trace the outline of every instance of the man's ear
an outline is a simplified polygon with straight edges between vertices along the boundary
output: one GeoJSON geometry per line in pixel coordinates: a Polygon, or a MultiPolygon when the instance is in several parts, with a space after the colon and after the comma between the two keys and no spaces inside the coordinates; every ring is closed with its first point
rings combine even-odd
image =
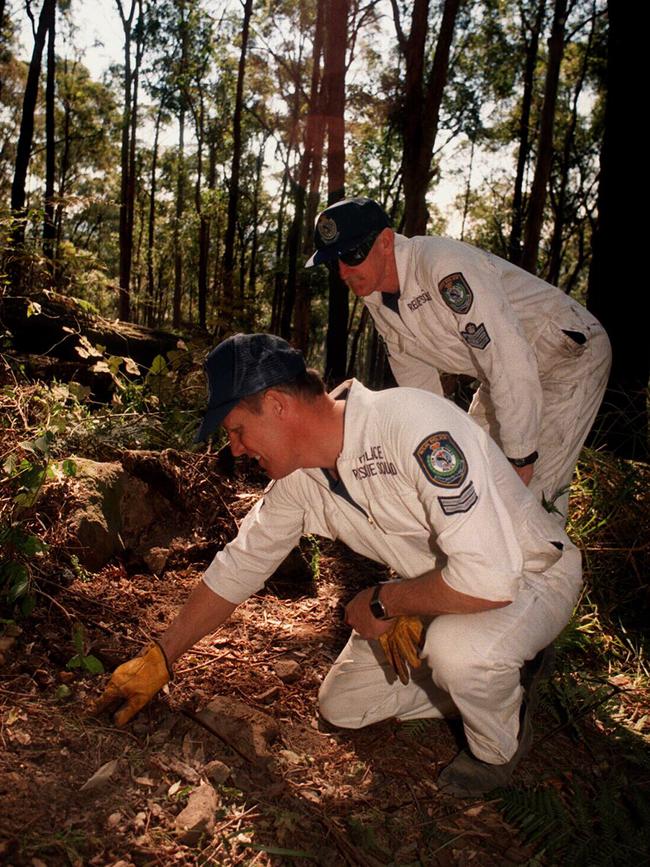
{"type": "Polygon", "coordinates": [[[290,397],[287,393],[271,387],[265,392],[264,399],[270,411],[277,417],[286,417],[289,407],[290,397]]]}

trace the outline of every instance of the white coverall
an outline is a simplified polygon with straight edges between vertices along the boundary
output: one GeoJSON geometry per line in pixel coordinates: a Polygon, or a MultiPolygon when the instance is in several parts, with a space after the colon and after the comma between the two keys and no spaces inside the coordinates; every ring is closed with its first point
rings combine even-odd
{"type": "Polygon", "coordinates": [[[387,347],[391,367],[398,384],[442,393],[438,371],[469,375],[481,381],[469,411],[476,421],[487,430],[509,458],[520,459],[539,452],[530,489],[554,503],[565,519],[569,494],[557,495],[569,486],[577,458],[602,401],[611,363],[611,350],[605,330],[583,306],[557,288],[498,257],[467,244],[446,238],[395,236],[395,252],[400,292],[399,315],[383,303],[381,293],[375,292],[363,298],[387,347]]]}
{"type": "Polygon", "coordinates": [[[388,717],[432,717],[460,711],[472,752],[477,757],[497,764],[507,762],[516,750],[521,697],[519,667],[555,638],[570,618],[581,582],[581,557],[564,532],[522,484],[498,447],[468,416],[449,401],[421,390],[399,388],[373,393],[354,379],[332,392],[336,398],[347,391],[343,448],[335,466],[352,502],[334,491],[322,469],[301,469],[272,484],[242,522],[237,538],[219,552],[203,576],[208,587],[235,604],[259,590],[303,534],[317,534],[344,542],[353,550],[390,567],[403,579],[415,578],[438,566],[447,585],[465,594],[496,601],[513,600],[505,607],[476,614],[436,616],[428,627],[420,669],[409,685],[402,685],[384,662],[377,642],[364,640],[354,633],[320,688],[319,700],[322,716],[341,727],[360,727],[388,717]]]}

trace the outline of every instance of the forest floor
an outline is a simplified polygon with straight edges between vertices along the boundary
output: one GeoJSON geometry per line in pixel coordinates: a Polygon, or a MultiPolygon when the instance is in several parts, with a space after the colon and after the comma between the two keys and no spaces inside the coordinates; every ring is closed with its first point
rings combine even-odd
{"type": "MultiPolygon", "coordinates": [[[[357,588],[376,581],[382,570],[336,543],[307,540],[307,580],[294,584],[278,581],[237,609],[230,621],[177,662],[174,681],[124,730],[115,728],[107,714],[95,720],[86,714],[106,679],[67,665],[74,656],[73,624],[84,624],[85,652],[98,658],[107,670],[135,654],[160,632],[200,577],[205,564],[188,563],[158,575],[115,561],[95,574],[82,570],[43,579],[36,608],[27,621],[6,624],[0,673],[0,862],[12,865],[277,865],[396,865],[649,864],[643,825],[650,818],[648,745],[650,706],[647,672],[627,654],[625,665],[605,661],[582,642],[594,621],[579,617],[559,649],[558,670],[545,689],[535,728],[535,745],[518,769],[512,787],[480,800],[458,800],[437,791],[436,775],[457,753],[459,733],[444,722],[385,723],[357,731],[321,731],[317,719],[317,687],[347,639],[341,609],[357,588]],[[199,784],[212,786],[215,826],[183,843],[176,820],[199,784]],[[223,716],[232,716],[230,729],[217,735],[195,717],[216,696],[227,697],[223,716]],[[243,707],[264,713],[256,736],[238,715],[243,707]]],[[[240,478],[222,506],[239,521],[261,490],[260,485],[240,478]]]]}

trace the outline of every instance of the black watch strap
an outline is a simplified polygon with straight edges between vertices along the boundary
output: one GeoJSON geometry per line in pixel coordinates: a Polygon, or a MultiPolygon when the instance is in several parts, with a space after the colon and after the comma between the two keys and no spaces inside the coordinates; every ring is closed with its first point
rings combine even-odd
{"type": "Polygon", "coordinates": [[[384,620],[389,619],[389,616],[384,605],[381,600],[379,595],[383,584],[378,584],[375,588],[369,604],[371,612],[376,619],[384,620]]]}
{"type": "Polygon", "coordinates": [[[523,458],[508,458],[509,462],[515,467],[519,468],[527,466],[534,463],[538,458],[538,452],[534,450],[534,452],[523,458]]]}

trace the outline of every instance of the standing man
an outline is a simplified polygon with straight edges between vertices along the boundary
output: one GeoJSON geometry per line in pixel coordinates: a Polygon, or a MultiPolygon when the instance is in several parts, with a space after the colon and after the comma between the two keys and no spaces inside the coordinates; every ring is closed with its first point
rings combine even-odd
{"type": "Polygon", "coordinates": [[[602,326],[585,308],[557,288],[498,257],[461,242],[442,237],[405,237],[395,233],[381,205],[364,197],[339,201],[318,215],[315,230],[315,253],[306,266],[324,263],[339,268],[340,275],[354,294],[364,300],[384,341],[397,384],[442,394],[439,371],[470,375],[481,382],[468,412],[498,443],[524,483],[561,513],[566,521],[569,487],[577,458],[599,408],[607,382],[611,361],[610,343],[602,326]]]}
{"type": "Polygon", "coordinates": [[[465,413],[443,398],[407,387],[373,393],[353,379],[326,395],[321,377],[305,368],[303,356],[280,338],[265,334],[237,335],[226,340],[208,356],[209,405],[198,437],[205,438],[222,423],[234,454],[253,457],[274,481],[242,523],[237,537],[218,553],[182,609],[155,646],[116,670],[95,711],[124,700],[115,722],[124,724],[170,679],[172,662],[202,637],[218,628],[241,602],[260,589],[304,533],[340,539],[357,552],[394,569],[400,579],[360,591],[346,606],[346,621],[353,631],[347,644],[319,689],[320,713],[335,726],[359,728],[389,717],[404,719],[461,715],[468,746],[441,774],[438,782],[451,794],[476,797],[508,781],[531,741],[532,692],[525,698],[519,670],[553,640],[570,617],[581,582],[580,552],[518,479],[494,442],[465,413]],[[397,676],[380,650],[404,617],[425,620],[419,666],[414,651],[406,654],[415,669],[412,679],[397,676]]]}

